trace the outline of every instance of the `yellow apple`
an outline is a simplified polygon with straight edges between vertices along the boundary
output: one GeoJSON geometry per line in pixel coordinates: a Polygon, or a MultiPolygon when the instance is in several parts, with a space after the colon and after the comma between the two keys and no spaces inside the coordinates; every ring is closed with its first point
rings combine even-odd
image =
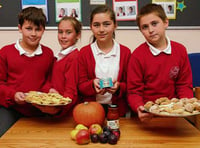
{"type": "Polygon", "coordinates": [[[76,140],[76,136],[79,131],[79,129],[75,129],[71,131],[70,136],[71,134],[71,139],[74,140],[76,140]]]}
{"type": "Polygon", "coordinates": [[[103,130],[100,124],[92,124],[89,128],[90,135],[91,134],[98,134],[98,135],[102,133],[103,131],[103,130]]]}
{"type": "Polygon", "coordinates": [[[78,130],[83,129],[87,129],[88,131],[88,128],[82,124],[77,124],[75,128],[76,129],[78,130]]]}

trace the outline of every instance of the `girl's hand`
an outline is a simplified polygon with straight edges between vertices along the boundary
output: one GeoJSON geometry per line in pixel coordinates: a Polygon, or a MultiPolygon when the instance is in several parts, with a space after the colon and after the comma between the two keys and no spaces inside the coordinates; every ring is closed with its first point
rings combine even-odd
{"type": "Polygon", "coordinates": [[[144,106],[139,106],[137,110],[138,110],[138,116],[141,122],[145,122],[145,123],[150,121],[153,117],[154,116],[150,113],[147,113],[145,110],[144,106]]]}
{"type": "Polygon", "coordinates": [[[25,100],[25,94],[22,92],[16,92],[14,96],[14,99],[17,104],[25,104],[26,103],[25,100]]]}
{"type": "Polygon", "coordinates": [[[34,106],[40,110],[41,112],[53,115],[57,114],[61,109],[61,108],[54,106],[45,106],[34,104],[32,105],[34,106]]]}
{"type": "Polygon", "coordinates": [[[96,92],[98,94],[104,95],[106,93],[106,89],[100,89],[99,80],[98,78],[97,78],[93,80],[93,85],[96,92]]]}
{"type": "Polygon", "coordinates": [[[116,81],[113,81],[113,87],[105,89],[108,90],[106,91],[112,94],[115,94],[118,89],[120,89],[120,82],[116,81]]]}

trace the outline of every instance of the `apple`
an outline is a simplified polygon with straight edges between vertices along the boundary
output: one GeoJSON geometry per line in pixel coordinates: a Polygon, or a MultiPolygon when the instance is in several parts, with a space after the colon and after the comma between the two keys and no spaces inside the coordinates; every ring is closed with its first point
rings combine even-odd
{"type": "Polygon", "coordinates": [[[80,130],[80,129],[84,129],[88,130],[88,128],[82,124],[77,124],[75,128],[75,129],[80,130]]]}
{"type": "Polygon", "coordinates": [[[90,137],[89,130],[85,129],[81,129],[81,131],[80,129],[76,135],[76,143],[81,145],[84,144],[88,144],[90,141],[90,137]]]}
{"type": "Polygon", "coordinates": [[[98,134],[98,135],[102,133],[103,131],[103,130],[100,124],[92,124],[89,128],[89,133],[92,134],[98,134]]]}
{"type": "Polygon", "coordinates": [[[71,134],[71,139],[74,140],[76,140],[76,136],[79,131],[78,129],[75,129],[71,131],[70,136],[71,134]]]}

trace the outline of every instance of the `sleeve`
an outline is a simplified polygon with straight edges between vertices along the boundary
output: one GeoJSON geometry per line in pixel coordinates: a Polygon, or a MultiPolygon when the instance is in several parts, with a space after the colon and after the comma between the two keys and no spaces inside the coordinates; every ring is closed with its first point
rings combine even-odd
{"type": "MultiPolygon", "coordinates": [[[[92,64],[92,61],[91,63],[87,63],[87,58],[90,59],[92,58],[84,54],[86,52],[80,52],[78,59],[78,69],[79,79],[78,88],[81,94],[81,95],[86,96],[91,96],[96,95],[95,88],[94,90],[93,84],[93,80],[95,79],[90,78],[89,75],[91,72],[88,70],[91,68],[92,64]]],[[[83,48],[82,50],[84,50],[83,48]]]]}
{"type": "Polygon", "coordinates": [[[7,67],[7,62],[4,54],[0,53],[0,105],[5,106],[3,107],[8,107],[13,105],[14,103],[15,105],[14,96],[16,92],[17,91],[13,89],[7,85],[7,74],[8,76],[7,70],[8,72],[7,67]]]}
{"type": "MultiPolygon", "coordinates": [[[[126,53],[122,58],[122,62],[123,61],[121,65],[120,66],[121,70],[122,68],[121,74],[122,72],[122,78],[120,82],[120,88],[118,93],[117,93],[119,98],[121,98],[125,96],[123,95],[127,93],[127,70],[128,66],[127,62],[128,64],[130,57],[131,54],[130,49],[127,48],[126,53]]],[[[125,53],[125,50],[121,51],[124,53],[125,53]]]]}
{"type": "Polygon", "coordinates": [[[53,54],[54,53],[52,53],[49,59],[50,59],[48,71],[46,75],[46,78],[44,84],[41,89],[42,92],[44,92],[48,93],[50,89],[51,87],[52,89],[51,80],[52,72],[54,63],[56,60],[56,59],[53,54]]]}
{"type": "Polygon", "coordinates": [[[179,98],[191,98],[193,97],[193,93],[192,78],[192,72],[189,60],[188,55],[185,48],[184,47],[183,56],[181,58],[181,66],[180,70],[176,84],[176,91],[178,95],[179,98]]]}
{"type": "Polygon", "coordinates": [[[65,77],[65,83],[64,96],[67,97],[71,98],[73,100],[72,104],[76,104],[77,102],[78,95],[77,92],[78,76],[78,61],[77,56],[70,60],[69,63],[66,64],[66,68],[64,73],[65,77]]]}
{"type": "Polygon", "coordinates": [[[139,60],[135,59],[137,58],[133,56],[135,55],[132,55],[129,62],[128,66],[127,79],[127,88],[128,98],[128,102],[131,108],[134,112],[137,112],[137,108],[142,105],[142,106],[144,105],[143,96],[144,83],[143,80],[143,71],[140,63],[139,60]]]}

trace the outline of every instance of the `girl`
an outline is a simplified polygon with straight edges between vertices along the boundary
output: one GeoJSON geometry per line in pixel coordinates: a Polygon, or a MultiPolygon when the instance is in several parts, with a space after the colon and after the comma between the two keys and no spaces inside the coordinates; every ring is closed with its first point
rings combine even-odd
{"type": "Polygon", "coordinates": [[[60,21],[58,25],[58,40],[61,47],[61,51],[58,53],[57,58],[54,64],[53,69],[51,81],[53,88],[49,90],[51,91],[49,92],[57,92],[64,96],[64,97],[68,97],[72,99],[72,103],[67,105],[60,111],[59,116],[63,115],[76,104],[77,100],[77,92],[78,74],[77,76],[78,68],[77,60],[78,54],[78,50],[76,46],[75,45],[79,37],[80,39],[82,26],[80,22],[74,18],[65,16],[60,21]]]}
{"type": "Polygon", "coordinates": [[[108,104],[118,104],[120,112],[120,116],[122,116],[126,113],[127,109],[126,96],[126,82],[127,66],[130,55],[130,50],[126,47],[118,43],[114,39],[114,32],[117,26],[116,21],[115,14],[112,9],[107,6],[103,5],[98,7],[92,11],[90,19],[90,27],[92,31],[94,36],[93,43],[86,46],[81,49],[79,59],[79,82],[78,87],[83,100],[84,101],[96,101],[102,104],[106,109],[108,104]],[[99,83],[100,79],[106,78],[111,77],[113,82],[113,87],[107,88],[101,88],[99,83]]]}

